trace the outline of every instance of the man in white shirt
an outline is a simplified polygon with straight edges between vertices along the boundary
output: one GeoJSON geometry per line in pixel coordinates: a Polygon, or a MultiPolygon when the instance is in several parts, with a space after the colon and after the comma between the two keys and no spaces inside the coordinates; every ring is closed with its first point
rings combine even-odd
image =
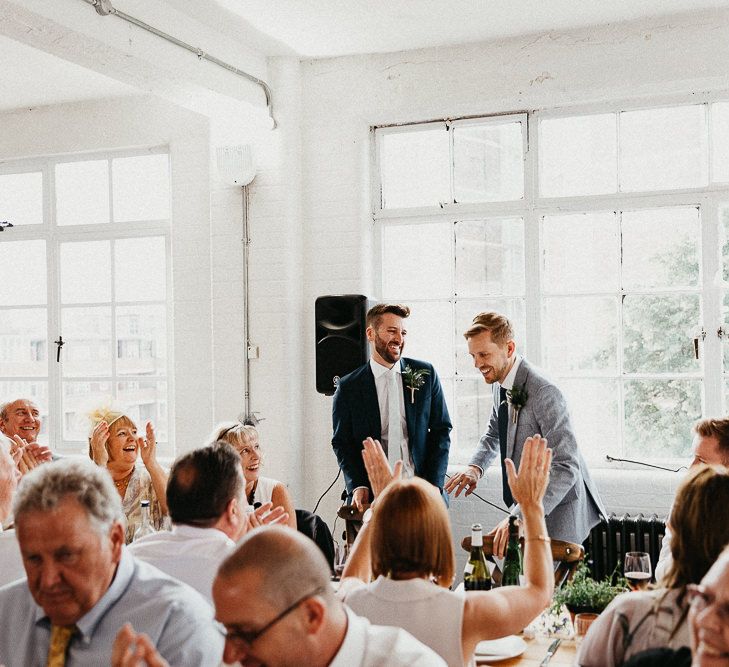
{"type": "Polygon", "coordinates": [[[402,460],[404,476],[419,476],[442,490],[448,462],[451,423],[441,383],[433,366],[427,362],[402,356],[407,335],[405,320],[410,314],[409,307],[399,304],[382,304],[374,305],[366,315],[366,335],[371,347],[371,360],[340,379],[333,401],[332,410],[333,427],[332,446],[345,479],[347,494],[360,512],[370,503],[373,497],[362,458],[363,442],[370,437],[380,441],[393,468],[396,460],[402,460]]]}
{"type": "Polygon", "coordinates": [[[137,559],[150,563],[169,575],[191,586],[211,602],[212,583],[219,564],[235,549],[236,541],[253,526],[286,519],[286,513],[280,507],[269,513],[272,504],[268,503],[251,513],[244,494],[245,487],[238,453],[227,443],[219,442],[210,446],[194,450],[176,460],[170,472],[166,494],[173,530],[148,535],[134,542],[129,549],[137,559]]]}
{"type": "MultiPolygon", "coordinates": [[[[693,429],[695,434],[692,445],[692,460],[690,467],[701,465],[721,465],[729,467],[729,418],[722,419],[704,419],[697,422],[693,429]]],[[[671,527],[667,525],[655,571],[655,577],[657,582],[666,575],[672,562],[671,547],[671,527]]]]}
{"type": "Polygon", "coordinates": [[[42,427],[40,412],[38,405],[32,400],[24,398],[18,398],[0,405],[0,431],[10,438],[14,450],[21,448],[22,459],[18,462],[20,471],[24,474],[38,465],[51,460],[53,455],[47,446],[38,444],[37,439],[42,427]]]}
{"type": "MultiPolygon", "coordinates": [[[[297,532],[286,528],[266,527],[252,532],[243,539],[239,548],[222,563],[212,589],[217,619],[227,630],[224,659],[227,664],[266,665],[270,667],[284,667],[288,665],[306,665],[310,667],[442,667],[446,664],[441,657],[400,628],[373,625],[367,620],[356,615],[337,599],[330,584],[330,570],[322,553],[313,541],[297,532]]],[[[118,667],[134,664],[134,651],[150,665],[161,665],[142,635],[138,635],[126,626],[117,637],[112,665],[118,667]]]]}

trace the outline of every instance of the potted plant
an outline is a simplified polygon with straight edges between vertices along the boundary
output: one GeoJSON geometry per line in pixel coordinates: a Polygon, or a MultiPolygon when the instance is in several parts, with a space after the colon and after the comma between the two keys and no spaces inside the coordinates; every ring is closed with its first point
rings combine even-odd
{"type": "Polygon", "coordinates": [[[621,576],[616,577],[616,573],[600,581],[594,580],[590,575],[589,567],[583,561],[578,567],[573,578],[554,592],[551,613],[559,613],[563,605],[567,607],[572,617],[576,614],[590,612],[598,614],[603,611],[612,600],[619,594],[629,590],[626,580],[621,576]]]}

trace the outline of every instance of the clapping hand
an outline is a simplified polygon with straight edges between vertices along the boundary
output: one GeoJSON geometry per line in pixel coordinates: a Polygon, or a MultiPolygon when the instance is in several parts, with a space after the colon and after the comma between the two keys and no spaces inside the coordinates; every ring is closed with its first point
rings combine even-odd
{"type": "Polygon", "coordinates": [[[403,465],[401,460],[396,461],[394,472],[390,467],[387,456],[385,454],[380,442],[370,437],[368,437],[363,443],[364,448],[362,454],[364,462],[373,491],[375,498],[394,480],[401,478],[403,465]]]}
{"type": "Polygon", "coordinates": [[[144,438],[140,436],[137,439],[138,450],[140,451],[142,460],[146,468],[148,468],[156,464],[156,439],[153,424],[148,421],[146,425],[146,437],[144,438]]]}
{"type": "Polygon", "coordinates": [[[136,633],[130,623],[126,623],[118,632],[113,645],[111,659],[111,667],[169,667],[169,665],[156,649],[148,636],[142,633],[136,633]]]}
{"type": "Polygon", "coordinates": [[[13,436],[13,444],[11,448],[11,455],[19,471],[24,475],[37,467],[42,463],[45,462],[45,458],[39,459],[36,455],[34,447],[17,434],[13,436]]]}
{"type": "Polygon", "coordinates": [[[268,502],[263,504],[255,510],[246,514],[248,518],[248,530],[265,525],[275,524],[287,521],[289,516],[282,506],[278,506],[272,509],[272,503],[268,502]]]}
{"type": "Polygon", "coordinates": [[[92,457],[95,463],[100,466],[105,467],[108,461],[109,456],[108,451],[108,442],[110,434],[108,423],[102,419],[94,428],[91,435],[90,442],[92,457]]]}

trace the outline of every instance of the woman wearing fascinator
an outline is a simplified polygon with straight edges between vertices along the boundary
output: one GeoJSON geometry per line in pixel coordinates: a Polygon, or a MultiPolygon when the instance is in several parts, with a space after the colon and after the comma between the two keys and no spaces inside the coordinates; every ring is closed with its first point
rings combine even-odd
{"type": "Polygon", "coordinates": [[[146,425],[146,437],[139,436],[134,422],[121,411],[102,406],[89,415],[92,426],[89,442],[89,456],[98,465],[107,469],[122,500],[122,507],[127,520],[126,543],[131,542],[135,531],[141,523],[141,500],[149,499],[150,519],[155,529],[161,529],[164,517],[168,514],[166,499],[166,489],[168,474],[156,460],[156,443],[154,429],[150,421],[146,425]],[[136,465],[141,455],[142,465],[136,465]]]}

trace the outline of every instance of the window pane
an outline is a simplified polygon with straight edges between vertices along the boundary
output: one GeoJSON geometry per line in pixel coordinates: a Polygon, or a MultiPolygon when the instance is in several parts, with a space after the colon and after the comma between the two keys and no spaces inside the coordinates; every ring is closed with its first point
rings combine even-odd
{"type": "Polygon", "coordinates": [[[380,166],[382,182],[382,207],[387,209],[405,207],[434,206],[451,201],[449,155],[449,135],[444,124],[438,128],[405,132],[381,132],[380,137],[380,166]]]}
{"type": "Polygon", "coordinates": [[[722,250],[723,282],[725,288],[729,287],[729,205],[725,204],[719,208],[719,215],[720,225],[719,229],[720,241],[720,245],[722,250]]]}
{"type": "Polygon", "coordinates": [[[541,239],[543,270],[543,284],[545,292],[554,293],[596,292],[615,291],[619,285],[619,235],[616,215],[613,211],[553,216],[544,216],[541,225],[541,239]]]}
{"type": "Polygon", "coordinates": [[[79,382],[66,381],[62,382],[62,405],[63,441],[77,441],[81,443],[78,447],[66,447],[65,451],[88,455],[88,438],[90,434],[91,426],[88,415],[96,408],[103,405],[116,405],[111,396],[112,388],[111,382],[107,381],[79,382]]]}
{"type": "Polygon", "coordinates": [[[96,224],[109,222],[109,194],[108,163],[105,159],[96,161],[63,163],[56,165],[56,209],[57,225],[63,225],[96,224]]]}
{"type": "Polygon", "coordinates": [[[62,350],[63,373],[64,377],[84,377],[107,376],[111,374],[111,310],[108,306],[94,308],[62,308],[62,333],[65,344],[62,350]]]}
{"type": "Polygon", "coordinates": [[[113,159],[112,163],[114,220],[118,222],[145,220],[165,219],[169,217],[169,158],[166,153],[113,159]]]}
{"type": "Polygon", "coordinates": [[[625,382],[625,435],[626,457],[639,459],[673,457],[688,458],[691,450],[692,435],[691,430],[694,423],[701,415],[701,398],[702,382],[698,380],[633,380],[625,382]]]}
{"type": "MultiPolygon", "coordinates": [[[[17,309],[0,311],[0,376],[47,376],[48,372],[47,353],[47,319],[46,308],[41,309],[17,309]]],[[[6,400],[7,395],[0,395],[0,402],[6,400]]]]}
{"type": "Polygon", "coordinates": [[[725,182],[729,181],[729,103],[723,102],[711,105],[711,146],[713,159],[712,160],[712,180],[715,182],[725,182]]]}
{"type": "Polygon", "coordinates": [[[720,340],[723,353],[724,372],[729,373],[729,292],[725,292],[723,298],[722,327],[724,330],[724,334],[720,340]]]}
{"type": "Polygon", "coordinates": [[[41,172],[0,175],[0,221],[7,221],[16,226],[39,224],[43,223],[43,177],[41,172]]]}
{"type": "Polygon", "coordinates": [[[167,383],[163,381],[144,380],[140,381],[126,381],[117,383],[117,400],[120,404],[125,406],[126,413],[136,424],[140,432],[144,433],[147,421],[151,421],[155,429],[155,435],[158,443],[166,443],[168,439],[167,425],[168,421],[167,398],[167,383]]]}
{"type": "Polygon", "coordinates": [[[613,297],[567,297],[565,298],[547,298],[544,302],[544,325],[542,329],[542,340],[544,341],[545,367],[554,373],[596,371],[617,372],[617,326],[618,318],[617,299],[613,297]]]}
{"type": "Polygon", "coordinates": [[[525,290],[524,245],[524,226],[522,218],[456,222],[455,226],[456,242],[455,272],[456,284],[456,294],[460,296],[523,294],[525,290]]]}
{"type": "Polygon", "coordinates": [[[699,284],[700,267],[699,252],[700,233],[699,212],[696,207],[686,208],[668,208],[622,213],[623,267],[622,283],[625,289],[635,289],[695,286],[699,284]]]}
{"type": "Polygon", "coordinates": [[[561,378],[557,383],[566,398],[576,438],[582,453],[588,461],[603,463],[607,452],[618,456],[621,452],[619,445],[620,441],[618,402],[619,396],[617,379],[567,379],[561,378]]]}
{"type": "Polygon", "coordinates": [[[28,241],[0,242],[0,293],[0,305],[7,306],[41,305],[46,303],[47,299],[46,272],[46,254],[45,241],[41,240],[28,241]]]}
{"type": "Polygon", "coordinates": [[[438,375],[444,378],[451,377],[454,373],[454,352],[453,348],[454,332],[452,309],[451,302],[423,302],[411,304],[411,315],[404,321],[408,334],[404,350],[404,354],[409,357],[425,360],[433,364],[438,375]]]}
{"type": "Polygon", "coordinates": [[[633,191],[684,188],[705,186],[708,182],[708,154],[706,116],[706,108],[702,105],[686,106],[621,112],[620,117],[620,177],[621,191],[633,191]]]}
{"type": "Polygon", "coordinates": [[[111,298],[111,272],[110,243],[106,241],[63,243],[60,249],[61,289],[61,301],[68,304],[79,303],[109,302],[111,298]]]}
{"type": "Polygon", "coordinates": [[[160,301],[165,299],[166,293],[166,262],[165,241],[163,237],[154,237],[119,240],[115,242],[115,285],[117,301],[160,301]]]}
{"type": "Polygon", "coordinates": [[[649,296],[625,296],[623,302],[624,346],[624,371],[628,373],[697,372],[701,369],[700,362],[695,359],[693,347],[694,332],[699,325],[699,295],[687,295],[649,296]]]}
{"type": "Polygon", "coordinates": [[[468,353],[467,343],[462,334],[471,326],[474,316],[481,312],[494,311],[501,313],[509,318],[515,330],[515,338],[518,352],[522,354],[528,354],[525,335],[526,325],[525,300],[521,298],[505,299],[485,299],[461,300],[456,302],[456,330],[455,334],[456,346],[456,373],[460,376],[466,378],[478,377],[483,383],[482,378],[474,366],[473,360],[468,353]]]}
{"type": "Polygon", "coordinates": [[[539,173],[540,195],[548,197],[590,195],[616,192],[617,188],[617,142],[615,113],[564,118],[544,119],[539,124],[539,146],[540,168],[539,173]]]}
{"type": "Polygon", "coordinates": [[[119,306],[116,311],[117,359],[117,375],[165,375],[167,370],[166,365],[166,317],[165,306],[119,306]]]}
{"type": "Polygon", "coordinates": [[[456,202],[483,202],[516,200],[524,198],[524,153],[521,121],[507,123],[491,123],[483,125],[464,124],[453,126],[454,156],[454,186],[456,202]]]}
{"type": "Polygon", "coordinates": [[[482,378],[458,378],[456,382],[455,415],[452,415],[458,430],[458,448],[464,455],[465,460],[469,459],[481,437],[486,430],[490,419],[493,404],[492,395],[492,387],[484,382],[482,378]]]}
{"type": "Polygon", "coordinates": [[[452,225],[448,223],[411,225],[392,225],[383,227],[382,240],[383,298],[449,298],[452,294],[451,265],[451,247],[452,225]]]}
{"type": "Polygon", "coordinates": [[[42,424],[38,438],[38,442],[42,444],[48,444],[48,383],[46,380],[34,380],[30,381],[20,380],[0,380],[0,401],[11,400],[15,400],[21,398],[29,399],[35,402],[40,411],[42,424]]]}

